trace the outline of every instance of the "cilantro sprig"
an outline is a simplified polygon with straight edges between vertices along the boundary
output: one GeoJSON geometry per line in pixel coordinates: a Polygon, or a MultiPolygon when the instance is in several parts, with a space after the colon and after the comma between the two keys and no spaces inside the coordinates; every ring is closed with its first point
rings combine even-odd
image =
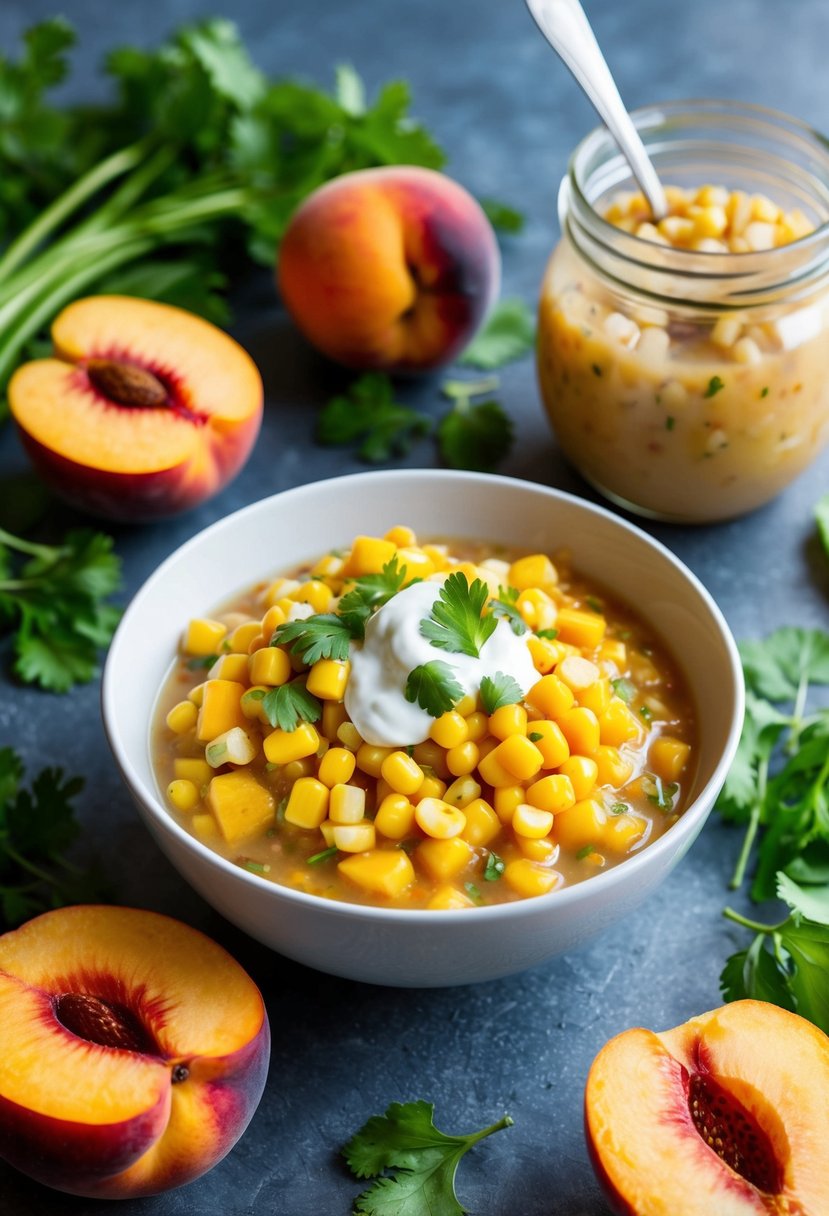
{"type": "Polygon", "coordinates": [[[410,703],[416,703],[429,714],[436,718],[449,711],[464,697],[465,691],[455,677],[453,670],[448,664],[440,660],[433,660],[415,667],[409,674],[404,692],[406,700],[410,703]]]}
{"type": "Polygon", "coordinates": [[[484,711],[488,714],[492,714],[499,708],[520,702],[523,696],[522,688],[513,677],[502,672],[496,672],[493,677],[484,676],[480,685],[480,696],[484,711]]]}
{"type": "Polygon", "coordinates": [[[752,945],[729,958],[719,980],[725,1000],[732,1001],[748,997],[769,1002],[798,1013],[829,1034],[829,887],[805,888],[780,872],[776,877],[776,894],[791,910],[787,918],[775,924],[764,924],[746,918],[728,907],[723,914],[729,919],[755,933],[752,945]]]}
{"type": "Polygon", "coordinates": [[[503,617],[508,620],[513,633],[517,636],[521,636],[527,633],[527,626],[518,610],[515,606],[520,594],[517,588],[503,585],[499,587],[498,595],[491,600],[490,609],[496,617],[503,617]]]}
{"type": "Polygon", "coordinates": [[[735,889],[742,884],[757,846],[757,868],[751,890],[752,899],[761,900],[774,897],[778,870],[798,882],[829,883],[829,708],[807,714],[807,699],[811,686],[829,684],[829,633],[784,627],[762,641],[742,642],[740,649],[747,689],[745,721],[737,752],[716,807],[727,821],[745,824],[745,838],[730,886],[735,889]]]}
{"type": "MultiPolygon", "coordinates": [[[[407,567],[400,565],[396,554],[389,562],[383,565],[381,573],[361,575],[354,579],[352,588],[342,596],[338,604],[338,612],[354,640],[363,640],[365,624],[372,612],[386,603],[407,583],[407,567]]],[[[413,579],[411,583],[418,581],[413,579]]]]}
{"type": "Polygon", "coordinates": [[[441,386],[441,393],[453,401],[453,408],[438,424],[438,438],[441,456],[449,467],[481,472],[491,471],[510,452],[514,438],[513,424],[497,399],[487,396],[486,400],[473,404],[473,398],[491,393],[499,386],[498,376],[491,376],[477,381],[447,380],[441,386]]]}
{"type": "Polygon", "coordinates": [[[61,694],[76,684],[90,681],[97,672],[99,652],[109,643],[121,612],[106,600],[120,586],[120,561],[114,553],[111,537],[89,531],[68,532],[61,544],[54,546],[31,543],[0,528],[0,632],[13,634],[15,655],[14,670],[21,680],[61,694]]]}
{"type": "Polygon", "coordinates": [[[106,900],[110,890],[96,867],[83,871],[64,856],[80,832],[72,804],[84,785],[82,777],[65,777],[61,769],[49,767],[42,770],[34,778],[29,789],[22,788],[24,769],[20,756],[11,747],[0,748],[0,921],[4,928],[10,928],[40,912],[69,903],[106,900]]]}
{"type": "Polygon", "coordinates": [[[349,645],[352,634],[347,622],[335,613],[318,613],[304,619],[284,623],[276,627],[270,644],[285,647],[292,653],[302,658],[303,662],[310,666],[321,659],[346,660],[349,654],[349,645]]]}
{"type": "Polygon", "coordinates": [[[456,571],[448,576],[442,585],[428,617],[420,622],[420,633],[434,646],[452,653],[462,653],[472,657],[479,657],[481,648],[492,635],[497,625],[497,619],[493,614],[484,612],[489,596],[488,587],[479,579],[474,579],[471,586],[464,572],[456,571]]]}
{"type": "Polygon", "coordinates": [[[512,1126],[513,1121],[507,1113],[496,1123],[472,1134],[453,1136],[439,1131],[434,1124],[434,1105],[423,1101],[392,1103],[383,1116],[372,1116],[343,1148],[342,1153],[351,1172],[359,1179],[375,1178],[372,1185],[354,1200],[353,1212],[359,1216],[464,1216],[465,1210],[458,1201],[455,1188],[455,1177],[460,1160],[475,1144],[496,1132],[512,1126]]]}
{"type": "Polygon", "coordinates": [[[319,700],[307,691],[304,680],[297,680],[271,689],[262,696],[262,707],[270,725],[287,732],[293,732],[301,721],[312,723],[318,721],[322,714],[322,706],[319,700]]]}
{"type": "Polygon", "coordinates": [[[382,463],[394,456],[406,456],[416,441],[431,433],[433,422],[428,416],[397,401],[391,380],[383,372],[369,372],[355,379],[346,391],[330,399],[323,408],[317,421],[316,438],[324,447],[357,443],[357,455],[369,463],[382,463]]]}

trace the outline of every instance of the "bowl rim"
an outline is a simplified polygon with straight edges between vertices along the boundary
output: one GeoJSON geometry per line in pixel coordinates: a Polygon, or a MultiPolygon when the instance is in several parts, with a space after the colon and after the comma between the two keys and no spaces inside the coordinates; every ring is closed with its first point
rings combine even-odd
{"type": "Polygon", "coordinates": [[[181,544],[147,577],[130,600],[117,627],[105,661],[101,687],[101,709],[105,734],[124,783],[155,823],[197,857],[268,898],[357,921],[443,926],[469,923],[469,909],[404,909],[326,899],[271,881],[238,866],[192,836],[172,817],[155,789],[148,788],[136,770],[116,728],[115,701],[118,689],[112,673],[128,620],[140,610],[143,599],[190,550],[212,542],[250,516],[271,510],[274,502],[313,496],[321,486],[359,492],[361,484],[387,482],[397,491],[403,478],[423,483],[467,482],[486,489],[518,488],[570,506],[611,523],[674,568],[698,595],[715,625],[726,650],[734,710],[729,731],[711,776],[674,825],[655,841],[621,863],[582,882],[558,888],[540,896],[474,908],[474,922],[529,917],[546,908],[576,904],[634,879],[637,872],[657,864],[661,857],[682,856],[704,824],[734,758],[742,728],[745,704],[745,690],[738,648],[720,607],[698,577],[662,543],[609,509],[557,488],[504,475],[432,468],[406,468],[362,472],[322,478],[263,497],[213,522],[181,544]]]}

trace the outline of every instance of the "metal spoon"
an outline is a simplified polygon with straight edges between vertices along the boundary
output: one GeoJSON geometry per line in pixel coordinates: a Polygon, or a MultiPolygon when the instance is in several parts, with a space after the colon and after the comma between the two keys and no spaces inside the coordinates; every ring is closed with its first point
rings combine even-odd
{"type": "Polygon", "coordinates": [[[626,109],[579,0],[526,0],[527,5],[540,30],[579,83],[613,136],[629,165],[633,175],[647,199],[654,217],[658,219],[666,215],[668,209],[664,191],[640,137],[626,109]]]}

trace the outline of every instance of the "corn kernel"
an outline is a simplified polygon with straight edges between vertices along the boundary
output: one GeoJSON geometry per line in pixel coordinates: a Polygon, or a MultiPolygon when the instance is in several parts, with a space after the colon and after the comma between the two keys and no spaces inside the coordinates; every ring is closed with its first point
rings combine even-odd
{"type": "Polygon", "coordinates": [[[278,728],[264,738],[263,747],[266,758],[270,763],[283,764],[315,755],[320,743],[320,738],[316,730],[310,723],[301,722],[294,731],[288,732],[278,728]]]}
{"type": "Polygon", "coordinates": [[[261,624],[257,620],[237,626],[228,639],[230,650],[234,653],[248,654],[251,642],[261,636],[261,624]]]}
{"type": "Polygon", "coordinates": [[[309,604],[315,614],[319,614],[328,612],[334,597],[331,588],[324,582],[314,577],[300,584],[296,590],[292,592],[290,598],[299,603],[309,604]]]}
{"type": "Polygon", "coordinates": [[[176,734],[182,734],[190,731],[195,727],[199,712],[195,704],[189,700],[177,703],[167,714],[165,720],[167,727],[176,734]]]}
{"type": "Polygon", "coordinates": [[[387,757],[392,754],[393,748],[381,747],[363,742],[356,751],[356,763],[358,768],[371,777],[377,778],[381,777],[382,764],[387,757]]]}
{"type": "Polygon", "coordinates": [[[561,847],[573,851],[577,851],[602,839],[607,816],[602,804],[595,799],[589,798],[577,802],[569,809],[556,816],[555,823],[555,838],[561,847]]]}
{"type": "Polygon", "coordinates": [[[220,656],[210,668],[207,676],[212,679],[219,678],[239,682],[247,683],[249,674],[248,669],[248,659],[247,655],[229,653],[220,656]]]}
{"type": "Polygon", "coordinates": [[[547,836],[553,828],[554,817],[552,813],[522,802],[515,810],[511,824],[513,831],[518,835],[534,839],[547,836]]]}
{"type": "Polygon", "coordinates": [[[442,799],[431,797],[420,800],[415,807],[415,819],[418,825],[426,835],[439,839],[447,839],[460,835],[465,827],[466,820],[463,811],[446,803],[442,799]]]}
{"type": "Polygon", "coordinates": [[[184,812],[192,810],[199,803],[199,789],[192,781],[184,779],[177,779],[170,782],[167,787],[167,798],[177,810],[184,812]]]}
{"type": "Polygon", "coordinates": [[[339,727],[349,720],[344,706],[340,703],[324,701],[321,722],[321,733],[330,741],[336,740],[339,727]]]}
{"type": "Polygon", "coordinates": [[[575,707],[559,717],[558,723],[566,739],[571,752],[586,755],[593,755],[600,742],[600,733],[599,720],[591,710],[581,707],[575,707]]]}
{"type": "Polygon", "coordinates": [[[347,660],[321,659],[312,665],[307,680],[307,691],[325,701],[342,702],[350,673],[351,663],[347,660]]]}
{"type": "Polygon", "coordinates": [[[427,839],[418,846],[415,856],[418,865],[422,866],[433,879],[445,881],[454,877],[469,865],[475,855],[471,845],[459,836],[446,839],[427,839]]]}
{"type": "Polygon", "coordinates": [[[602,614],[567,608],[561,608],[558,613],[556,624],[559,640],[576,646],[583,649],[594,650],[600,645],[604,638],[607,622],[602,614]]]}
{"type": "Polygon", "coordinates": [[[622,755],[618,748],[608,745],[601,745],[596,750],[593,757],[596,763],[597,771],[596,784],[603,786],[607,785],[618,788],[625,784],[633,774],[633,764],[628,758],[622,755]]]}
{"type": "Polygon", "coordinates": [[[183,641],[183,648],[185,653],[195,656],[208,656],[215,653],[225,637],[227,630],[223,623],[209,618],[196,618],[189,622],[183,641]]]}
{"type": "Polygon", "coordinates": [[[531,687],[525,699],[542,713],[546,718],[557,719],[574,705],[575,699],[573,692],[554,672],[544,676],[531,687]]]}
{"type": "Polygon", "coordinates": [[[191,688],[187,695],[188,699],[199,708],[200,708],[203,702],[204,691],[206,682],[203,682],[191,688]]]}
{"type": "Polygon", "coordinates": [[[447,788],[442,796],[443,800],[451,805],[464,809],[467,804],[480,797],[482,787],[469,775],[459,777],[447,788]]]}
{"type": "Polygon", "coordinates": [[[256,756],[258,749],[258,739],[254,740],[246,730],[240,727],[234,727],[208,742],[205,751],[205,758],[210,767],[214,769],[221,767],[227,763],[242,765],[249,764],[256,756]]]}
{"type": "Polygon", "coordinates": [[[562,884],[563,878],[560,873],[540,863],[523,858],[508,862],[504,872],[504,881],[519,895],[526,898],[536,897],[548,893],[562,884]]]}
{"type": "Polygon", "coordinates": [[[636,843],[641,840],[649,826],[648,820],[638,815],[625,813],[618,815],[610,815],[605,823],[601,839],[602,846],[617,854],[625,853],[636,843]]]}
{"type": "Polygon", "coordinates": [[[495,753],[503,744],[496,742],[496,746],[479,760],[478,772],[483,781],[495,788],[515,785],[516,775],[501,763],[495,753]]]}
{"type": "Polygon", "coordinates": [[[266,638],[269,645],[273,645],[273,634],[278,627],[286,622],[286,616],[282,609],[277,606],[273,606],[266,611],[261,623],[261,633],[266,638]]]}
{"type": "Polygon", "coordinates": [[[449,749],[465,742],[468,736],[468,728],[465,718],[455,710],[446,712],[436,719],[432,726],[430,733],[430,739],[444,748],[449,749]]]}
{"type": "Polygon", "coordinates": [[[691,750],[689,744],[669,736],[661,736],[655,740],[650,749],[649,758],[650,767],[656,775],[669,782],[677,781],[687,763],[691,750]]]}
{"type": "Polygon", "coordinates": [[[422,549],[411,547],[401,547],[397,553],[398,568],[405,571],[404,587],[408,585],[415,579],[427,579],[436,572],[435,566],[432,560],[422,549]]]}
{"type": "Polygon", "coordinates": [[[423,551],[433,563],[435,572],[441,572],[448,569],[449,564],[447,558],[448,548],[446,545],[424,544],[422,547],[423,551]]]}
{"type": "Polygon", "coordinates": [[[545,720],[530,722],[527,729],[527,736],[542,755],[542,768],[548,769],[559,768],[568,759],[570,752],[566,738],[557,723],[545,720]]]}
{"type": "Polygon", "coordinates": [[[377,830],[383,835],[390,839],[397,840],[403,839],[412,832],[415,821],[415,807],[403,794],[388,794],[380,803],[376,813],[374,822],[377,830]]]}
{"type": "Polygon", "coordinates": [[[561,776],[566,776],[570,779],[576,802],[587,798],[597,784],[598,767],[594,758],[581,755],[571,755],[560,767],[559,771],[561,776]]]}
{"type": "Polygon", "coordinates": [[[541,588],[558,583],[557,571],[547,555],[535,554],[519,558],[510,565],[508,576],[508,584],[520,591],[536,587],[541,588]]]}
{"type": "Polygon", "coordinates": [[[478,747],[472,740],[468,740],[446,751],[446,765],[450,774],[457,777],[461,777],[473,772],[477,766],[480,758],[480,752],[478,747]]]}
{"type": "Polygon", "coordinates": [[[526,734],[527,718],[527,713],[523,706],[519,704],[503,705],[494,711],[489,718],[489,731],[493,736],[502,741],[513,734],[526,734]]]}
{"type": "Polygon", "coordinates": [[[331,747],[322,758],[318,771],[317,778],[330,788],[336,785],[347,783],[353,775],[357,760],[352,752],[344,748],[331,747]]]}
{"type": "Polygon", "coordinates": [[[400,750],[391,752],[382,760],[380,772],[383,778],[388,784],[393,792],[409,795],[415,794],[423,783],[424,774],[416,760],[405,752],[400,750]]]}
{"type": "Polygon", "coordinates": [[[522,781],[532,778],[542,768],[543,758],[541,752],[524,734],[510,736],[498,745],[487,759],[490,761],[495,760],[516,778],[522,781]]]}
{"type": "MultiPolygon", "coordinates": [[[[328,806],[328,817],[334,824],[351,824],[360,823],[365,816],[366,796],[366,791],[357,786],[340,783],[334,785],[330,790],[328,806]]],[[[373,844],[365,847],[371,848],[373,844]]]]}
{"type": "Polygon", "coordinates": [[[416,534],[411,527],[404,525],[395,525],[386,532],[384,536],[385,540],[392,543],[398,548],[412,547],[417,545],[417,539],[416,534]]]}
{"type": "Polygon", "coordinates": [[[560,850],[557,844],[547,837],[532,838],[518,834],[515,838],[515,843],[523,856],[537,862],[544,862],[550,865],[554,864],[558,857],[560,850]]]}
{"type": "Polygon", "coordinates": [[[607,678],[602,677],[586,688],[576,694],[578,703],[583,707],[589,709],[600,718],[608,707],[613,697],[613,692],[610,682],[607,678]]]}
{"type": "Polygon", "coordinates": [[[446,750],[429,738],[428,740],[414,746],[413,753],[414,758],[423,769],[430,769],[442,780],[448,779],[449,771],[446,765],[446,750]]]}
{"type": "Polygon", "coordinates": [[[488,720],[487,715],[479,711],[475,711],[466,716],[465,720],[467,724],[467,741],[478,743],[486,734],[488,729],[488,720]]]}
{"type": "Polygon", "coordinates": [[[598,656],[601,661],[615,664],[619,672],[624,672],[627,662],[627,648],[625,642],[619,639],[607,638],[606,637],[599,648],[598,656]]]}
{"type": "Polygon", "coordinates": [[[493,803],[496,814],[502,824],[509,824],[517,806],[526,800],[526,792],[523,786],[514,784],[499,787],[494,789],[493,803]]]}
{"type": "Polygon", "coordinates": [[[415,880],[414,868],[407,854],[400,848],[390,849],[375,849],[367,853],[355,854],[338,863],[338,871],[362,889],[372,894],[392,898],[399,898],[415,880]]]}
{"type": "Polygon", "coordinates": [[[314,757],[310,756],[295,760],[290,761],[281,767],[281,776],[288,786],[292,785],[296,780],[314,775],[316,766],[314,757]]]}
{"type": "Polygon", "coordinates": [[[213,777],[213,771],[204,759],[196,758],[179,758],[174,759],[174,776],[176,780],[186,780],[191,782],[199,789],[207,784],[213,777]]]}
{"type": "Polygon", "coordinates": [[[435,798],[442,799],[447,787],[445,782],[435,775],[427,774],[417,792],[411,796],[413,802],[417,803],[425,799],[435,798]]]}
{"type": "Polygon", "coordinates": [[[332,833],[334,845],[342,852],[357,854],[367,852],[375,848],[376,842],[375,824],[368,819],[361,822],[335,825],[332,833]]]}
{"type": "Polygon", "coordinates": [[[530,785],[524,792],[524,801],[532,807],[556,815],[566,811],[573,806],[576,801],[572,783],[567,775],[555,774],[543,778],[530,785]]]}
{"type": "Polygon", "coordinates": [[[391,541],[369,536],[358,536],[354,541],[343,572],[346,577],[357,577],[368,574],[381,573],[384,565],[390,562],[395,555],[398,547],[391,541]]]}
{"type": "MultiPolygon", "coordinates": [[[[625,743],[639,738],[642,733],[642,727],[626,704],[619,698],[614,698],[599,719],[600,740],[602,744],[618,747],[625,743]]],[[[572,748],[576,751],[587,751],[587,749],[572,748]]]]}
{"type": "Polygon", "coordinates": [[[253,653],[247,661],[249,665],[250,680],[253,684],[273,686],[283,685],[290,679],[293,673],[290,659],[287,653],[278,647],[266,646],[253,653]]]}
{"type": "Polygon", "coordinates": [[[432,896],[426,906],[428,910],[454,910],[474,906],[474,902],[463,892],[448,884],[439,887],[432,896]]]}
{"type": "Polygon", "coordinates": [[[190,821],[190,825],[195,835],[201,840],[206,843],[210,843],[216,841],[219,836],[219,827],[213,814],[206,812],[202,812],[194,815],[190,821]]]}
{"type": "Polygon", "coordinates": [[[273,821],[274,811],[274,800],[269,791],[262,786],[253,774],[241,769],[212,777],[206,797],[207,807],[213,814],[226,844],[234,845],[256,834],[273,821]]]}
{"type": "Polygon", "coordinates": [[[349,721],[346,721],[337,727],[336,734],[336,738],[347,748],[356,753],[363,744],[363,740],[354,724],[349,721]]]}
{"type": "Polygon", "coordinates": [[[551,639],[542,638],[532,634],[526,641],[535,667],[539,674],[544,675],[551,671],[559,660],[559,649],[551,639]]]}
{"type": "Polygon", "coordinates": [[[489,844],[499,833],[501,829],[501,822],[493,807],[484,799],[477,797],[463,807],[466,823],[461,835],[464,840],[474,847],[483,847],[489,844]]]}
{"type": "Polygon", "coordinates": [[[239,704],[241,712],[245,719],[258,721],[264,725],[271,726],[263,704],[265,697],[270,690],[265,685],[252,685],[242,694],[239,704]]]}
{"type": "Polygon", "coordinates": [[[308,830],[318,828],[327,816],[329,797],[329,789],[313,777],[303,777],[296,781],[292,787],[284,813],[284,818],[286,822],[308,830]]]}

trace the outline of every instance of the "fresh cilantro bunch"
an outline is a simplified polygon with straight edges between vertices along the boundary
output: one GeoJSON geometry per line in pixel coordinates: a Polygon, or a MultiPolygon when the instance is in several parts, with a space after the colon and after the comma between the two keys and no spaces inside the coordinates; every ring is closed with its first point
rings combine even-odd
{"type": "Polygon", "coordinates": [[[115,94],[104,106],[61,109],[48,103],[47,92],[67,75],[73,30],[60,18],[37,24],[26,35],[19,60],[0,59],[0,387],[4,384],[25,348],[67,301],[87,291],[111,291],[159,298],[223,320],[225,274],[245,256],[270,265],[293,208],[313,189],[340,173],[374,165],[401,163],[440,168],[445,157],[434,141],[409,115],[409,89],[402,81],[387,83],[370,103],[353,68],[340,67],[332,93],[288,79],[270,80],[254,66],[232,23],[217,19],[182,28],[153,51],[125,47],[110,53],[105,66],[115,94]]]}
{"type": "Polygon", "coordinates": [[[72,531],[58,547],[31,543],[0,528],[0,634],[12,634],[15,655],[14,670],[22,680],[56,692],[65,692],[75,684],[89,681],[97,672],[99,651],[108,645],[121,612],[106,600],[120,585],[120,561],[112,550],[111,537],[89,531],[72,531]]]}
{"type": "Polygon", "coordinates": [[[455,1190],[455,1176],[460,1159],[477,1143],[495,1132],[512,1126],[513,1121],[508,1114],[493,1125],[471,1135],[449,1136],[436,1129],[433,1122],[434,1106],[424,1101],[392,1103],[383,1116],[373,1116],[341,1150],[351,1171],[358,1179],[375,1178],[375,1182],[354,1201],[353,1213],[363,1216],[462,1216],[466,1210],[458,1201],[455,1190]]]}
{"type": "Polygon", "coordinates": [[[107,897],[107,887],[96,870],[84,872],[69,862],[63,855],[79,833],[71,803],[83,787],[83,779],[79,777],[65,779],[60,769],[46,768],[35,777],[29,790],[21,788],[24,767],[17,753],[8,747],[0,748],[0,919],[4,929],[13,927],[35,914],[67,903],[100,900],[107,897]]]}
{"type": "Polygon", "coordinates": [[[748,919],[727,908],[725,912],[727,918],[756,933],[751,947],[730,956],[719,980],[725,1000],[730,1001],[749,997],[770,1002],[801,1015],[829,1034],[829,887],[804,888],[781,872],[776,879],[777,896],[791,908],[789,916],[777,924],[766,925],[748,919]]]}
{"type": "Polygon", "coordinates": [[[807,714],[807,699],[811,686],[829,684],[829,633],[785,627],[761,641],[742,642],[740,649],[747,690],[746,716],[736,756],[716,806],[726,820],[747,825],[744,841],[731,886],[741,886],[759,836],[758,861],[751,892],[756,901],[774,897],[777,871],[783,871],[798,881],[812,884],[829,882],[829,708],[807,714]]]}

